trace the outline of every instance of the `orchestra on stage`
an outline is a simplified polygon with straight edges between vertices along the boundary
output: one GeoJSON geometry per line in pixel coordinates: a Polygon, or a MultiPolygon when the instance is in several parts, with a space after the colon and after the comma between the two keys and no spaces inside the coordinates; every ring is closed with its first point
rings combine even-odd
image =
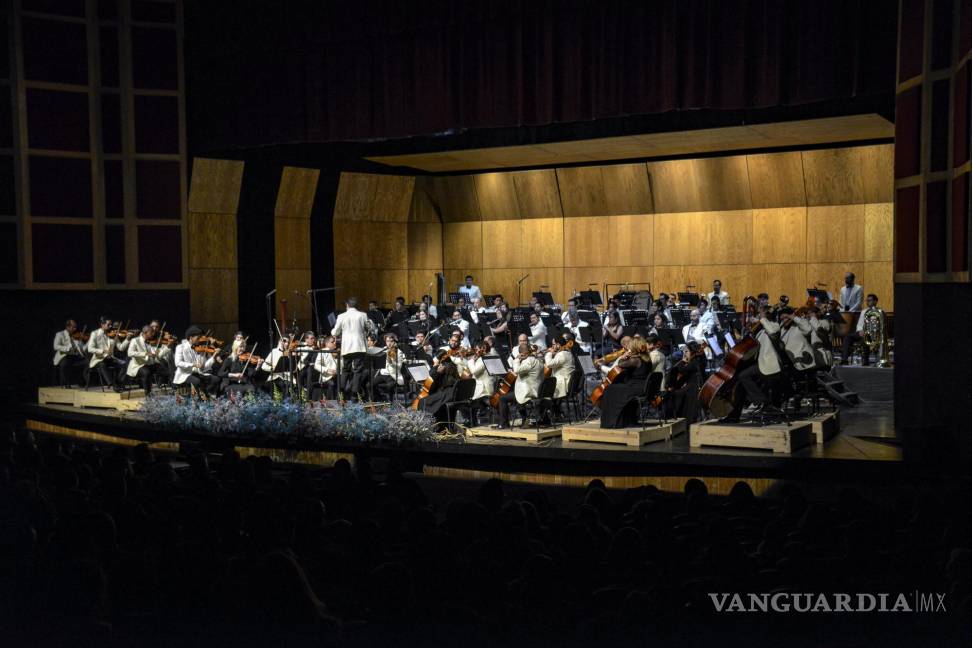
{"type": "Polygon", "coordinates": [[[654,419],[720,419],[727,423],[777,421],[827,391],[825,377],[836,364],[847,364],[856,351],[863,365],[888,366],[893,342],[888,318],[875,294],[866,294],[850,272],[837,296],[815,287],[799,300],[782,295],[774,303],[767,293],[743,297],[737,307],[719,279],[713,280],[711,292],[672,292],[653,296],[650,290],[621,290],[603,304],[600,291],[576,292],[564,306],[554,304],[551,293],[535,292],[526,305],[509,304],[504,296],[484,294],[472,276],[436,304],[429,294],[413,305],[400,296],[388,310],[371,300],[362,309],[356,297],[348,298],[328,330],[302,330],[287,321],[286,307],[273,324],[270,347],[262,348],[243,331],[224,341],[195,325],[175,336],[164,321],[154,320],[136,329],[104,316],[90,330],[69,318],[53,338],[53,363],[59,385],[122,391],[140,387],[146,395],[159,388],[203,399],[260,391],[282,398],[319,401],[337,399],[396,403],[425,411],[444,424],[462,417],[467,426],[488,425],[503,428],[531,419],[539,426],[598,415],[603,429],[638,426],[649,412],[654,419]]]}

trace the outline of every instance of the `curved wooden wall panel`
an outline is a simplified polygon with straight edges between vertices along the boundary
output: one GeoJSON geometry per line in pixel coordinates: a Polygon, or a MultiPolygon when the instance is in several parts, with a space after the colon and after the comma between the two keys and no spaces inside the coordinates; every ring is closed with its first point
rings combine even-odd
{"type": "MultiPolygon", "coordinates": [[[[517,280],[529,274],[521,287],[523,300],[546,284],[560,303],[576,290],[626,282],[651,282],[656,291],[684,290],[688,283],[705,292],[718,277],[737,303],[746,295],[766,291],[774,300],[784,293],[799,301],[814,282],[824,282],[831,291],[837,290],[847,269],[854,270],[865,290],[879,293],[883,307],[893,309],[891,263],[893,247],[891,192],[892,145],[880,145],[843,149],[804,151],[656,162],[417,178],[411,186],[410,208],[402,231],[378,221],[343,223],[335,217],[335,269],[370,271],[343,275],[346,281],[361,281],[359,295],[397,293],[416,300],[441,271],[451,291],[470,273],[486,294],[498,293],[515,300],[517,280]],[[355,247],[362,226],[376,228],[371,252],[355,247]],[[378,287],[378,272],[387,269],[395,290],[378,287]]],[[[363,214],[361,205],[399,204],[393,200],[361,199],[346,194],[353,191],[377,191],[381,183],[343,173],[339,199],[347,213],[363,214]]],[[[388,182],[388,191],[402,192],[405,182],[388,182]]]]}

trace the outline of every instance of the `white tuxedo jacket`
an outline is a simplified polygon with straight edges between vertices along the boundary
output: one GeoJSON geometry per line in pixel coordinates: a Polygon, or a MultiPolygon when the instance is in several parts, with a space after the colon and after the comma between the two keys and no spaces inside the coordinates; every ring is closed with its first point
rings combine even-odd
{"type": "Polygon", "coordinates": [[[551,369],[551,375],[556,378],[557,384],[553,398],[561,398],[566,397],[570,379],[574,369],[574,358],[572,354],[569,350],[563,349],[552,355],[546,355],[545,366],[551,369]]]}
{"type": "Polygon", "coordinates": [[[80,342],[72,338],[67,330],[62,330],[55,334],[53,342],[54,355],[53,358],[53,365],[58,365],[65,356],[75,351],[79,356],[84,352],[80,342]]]}
{"type": "Polygon", "coordinates": [[[134,377],[142,367],[157,362],[156,352],[154,346],[147,343],[143,337],[140,335],[135,338],[133,338],[127,348],[127,354],[130,359],[127,366],[126,373],[129,377],[134,377]]]}
{"type": "Polygon", "coordinates": [[[357,353],[363,353],[367,351],[367,335],[374,330],[374,324],[367,316],[367,314],[354,308],[348,308],[345,312],[338,315],[334,326],[331,332],[333,336],[341,338],[341,356],[357,353]]]}
{"type": "Polygon", "coordinates": [[[808,339],[812,331],[810,323],[802,317],[794,317],[791,326],[780,334],[787,353],[796,369],[802,371],[814,367],[817,362],[808,339]]]}
{"type": "Polygon", "coordinates": [[[197,354],[188,340],[183,340],[176,348],[174,353],[175,373],[173,380],[173,384],[180,385],[184,383],[190,375],[197,374],[210,373],[214,363],[214,357],[210,355],[207,359],[203,354],[197,354]],[[202,370],[196,367],[196,362],[202,362],[202,370]]]}
{"type": "Polygon", "coordinates": [[[495,378],[488,373],[483,358],[479,357],[474,357],[467,360],[466,367],[469,372],[477,382],[476,389],[474,393],[473,400],[490,396],[495,392],[495,378]]]}
{"type": "Polygon", "coordinates": [[[98,328],[90,335],[87,345],[87,350],[90,355],[89,368],[94,368],[112,354],[114,348],[115,338],[109,338],[103,329],[98,328]]]}
{"type": "Polygon", "coordinates": [[[774,346],[772,337],[778,337],[780,330],[780,325],[765,318],[761,318],[761,322],[763,327],[756,336],[756,339],[759,344],[758,355],[758,365],[760,373],[764,375],[773,375],[781,371],[780,360],[777,352],[774,346]]]}
{"type": "Polygon", "coordinates": [[[518,377],[514,385],[514,389],[516,400],[520,404],[524,403],[533,398],[537,397],[539,388],[543,378],[543,365],[539,359],[531,355],[517,364],[516,373],[518,377]]]}

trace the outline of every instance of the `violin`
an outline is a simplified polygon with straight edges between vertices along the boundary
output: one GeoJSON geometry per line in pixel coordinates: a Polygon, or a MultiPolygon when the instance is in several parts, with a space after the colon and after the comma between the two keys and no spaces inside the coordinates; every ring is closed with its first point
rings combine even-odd
{"type": "Polygon", "coordinates": [[[139,335],[141,331],[135,330],[124,330],[119,328],[117,329],[111,329],[105,334],[110,338],[126,338],[139,335]]]}
{"type": "Polygon", "coordinates": [[[204,343],[198,343],[193,345],[193,349],[196,353],[207,354],[213,354],[220,350],[218,347],[211,346],[204,343]]]}
{"type": "Polygon", "coordinates": [[[214,347],[219,348],[225,346],[225,342],[211,336],[203,335],[197,339],[197,344],[201,344],[210,345],[214,347]]]}
{"type": "Polygon", "coordinates": [[[90,334],[84,331],[76,331],[71,334],[71,339],[79,341],[86,343],[90,338],[90,334]]]}
{"type": "Polygon", "coordinates": [[[252,365],[259,366],[263,361],[263,357],[255,355],[250,352],[243,352],[237,356],[240,361],[244,363],[254,364],[252,365]]]}
{"type": "MultiPolygon", "coordinates": [[[[161,346],[168,346],[178,342],[178,339],[169,332],[164,332],[161,337],[161,346]]],[[[155,335],[150,337],[146,339],[146,342],[153,344],[158,344],[160,340],[157,332],[155,335]]]]}

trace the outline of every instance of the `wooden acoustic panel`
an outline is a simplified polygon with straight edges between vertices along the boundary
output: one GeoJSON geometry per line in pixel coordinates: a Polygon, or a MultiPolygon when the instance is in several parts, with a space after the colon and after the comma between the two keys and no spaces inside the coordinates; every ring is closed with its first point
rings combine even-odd
{"type": "MultiPolygon", "coordinates": [[[[653,282],[653,268],[649,266],[636,267],[632,266],[593,266],[589,267],[564,267],[564,277],[565,299],[576,292],[584,290],[595,290],[603,291],[605,283],[617,284],[624,283],[653,282]]],[[[612,294],[618,290],[616,286],[610,289],[612,294]]]]}
{"type": "Polygon", "coordinates": [[[894,144],[885,144],[860,147],[857,149],[860,161],[860,167],[862,175],[863,191],[862,201],[868,203],[893,203],[894,181],[893,173],[894,157],[894,144]]]}
{"type": "Polygon", "coordinates": [[[189,268],[190,297],[190,317],[193,322],[234,322],[238,320],[238,277],[236,268],[189,268]]]}
{"type": "Polygon", "coordinates": [[[335,269],[406,269],[408,252],[408,223],[402,222],[335,221],[333,227],[334,257],[335,269]]]}
{"type": "Polygon", "coordinates": [[[654,228],[654,264],[659,265],[696,265],[704,263],[708,257],[708,236],[705,229],[706,225],[705,214],[698,212],[683,212],[679,213],[658,213],[653,216],[654,228]]]}
{"type": "Polygon", "coordinates": [[[443,265],[442,242],[442,224],[437,222],[409,222],[406,227],[407,233],[407,269],[429,269],[440,271],[443,265]]]}
{"type": "Polygon", "coordinates": [[[863,204],[850,204],[830,206],[813,206],[808,208],[807,219],[807,262],[825,262],[860,261],[864,259],[864,240],[865,208],[863,204]]]}
{"type": "Polygon", "coordinates": [[[188,215],[188,230],[187,235],[189,268],[231,268],[235,270],[238,266],[237,245],[237,225],[236,214],[226,213],[203,213],[190,211],[188,215]]]}
{"type": "Polygon", "coordinates": [[[711,292],[713,280],[719,279],[722,283],[722,290],[730,295],[733,304],[740,305],[745,296],[759,292],[753,281],[753,264],[735,263],[737,264],[715,265],[703,266],[698,274],[698,281],[697,290],[702,293],[711,292]]]}
{"type": "Polygon", "coordinates": [[[609,213],[602,174],[602,167],[596,166],[560,168],[556,170],[564,217],[580,217],[601,216],[609,213]]]}
{"type": "Polygon", "coordinates": [[[478,221],[482,219],[480,207],[476,189],[476,176],[466,175],[460,176],[436,177],[431,179],[433,201],[438,207],[438,212],[442,222],[457,222],[478,221]]]}
{"type": "Polygon", "coordinates": [[[475,222],[443,222],[442,250],[443,254],[443,268],[450,269],[483,268],[483,222],[477,221],[475,222]]]}
{"type": "Polygon", "coordinates": [[[804,263],[807,258],[807,207],[794,207],[753,209],[753,249],[752,262],[757,264],[774,263],[804,263]]]}
{"type": "Polygon", "coordinates": [[[768,208],[806,206],[806,194],[805,190],[802,158],[800,152],[761,154],[746,156],[747,161],[753,208],[768,208]]]}
{"type": "Polygon", "coordinates": [[[341,303],[350,296],[358,297],[359,305],[366,305],[367,301],[373,299],[389,307],[399,295],[405,297],[408,289],[408,274],[406,270],[390,270],[350,269],[348,270],[335,270],[335,280],[338,287],[336,301],[341,303]]]}
{"type": "Polygon", "coordinates": [[[871,203],[864,205],[864,259],[869,262],[876,261],[892,261],[894,248],[893,241],[893,202],[871,203]]]}
{"type": "MultiPolygon", "coordinates": [[[[804,302],[806,288],[809,287],[807,264],[799,263],[790,264],[770,264],[752,265],[750,270],[752,279],[750,294],[757,294],[765,291],[769,296],[771,303],[776,303],[780,296],[786,294],[797,304],[804,302]]],[[[732,297],[741,304],[741,298],[732,297]]]]}
{"type": "MultiPolygon", "coordinates": [[[[564,261],[564,218],[536,218],[519,221],[521,243],[520,264],[527,267],[563,267],[564,261]]],[[[484,223],[484,229],[494,229],[490,227],[504,221],[484,223]]],[[[516,220],[510,223],[517,224],[516,220]]]]}
{"type": "Polygon", "coordinates": [[[225,214],[237,214],[244,165],[243,161],[202,158],[194,158],[188,201],[188,211],[225,214]]]}
{"type": "MultiPolygon", "coordinates": [[[[517,281],[528,273],[519,267],[505,267],[503,268],[484,268],[480,277],[476,277],[476,282],[485,294],[501,294],[511,304],[516,303],[517,295],[517,281]]],[[[525,283],[521,291],[521,298],[523,303],[529,302],[530,293],[525,283]]]]}
{"type": "Polygon", "coordinates": [[[523,239],[520,220],[506,220],[502,221],[482,221],[482,260],[483,268],[491,268],[498,269],[519,267],[523,257],[523,239]]]}
{"type": "Polygon", "coordinates": [[[702,211],[752,209],[746,155],[714,158],[677,160],[647,163],[647,167],[651,182],[652,193],[656,212],[695,212],[702,211]]]}
{"type": "Polygon", "coordinates": [[[893,261],[879,261],[877,262],[865,262],[859,279],[865,294],[872,293],[878,296],[878,305],[886,311],[893,312],[895,307],[894,292],[894,280],[893,261]]]}
{"type": "Polygon", "coordinates": [[[564,265],[568,267],[595,267],[606,262],[605,251],[611,243],[611,236],[610,223],[605,217],[576,217],[563,219],[564,265]]]}
{"type": "MultiPolygon", "coordinates": [[[[596,254],[603,251],[605,246],[610,249],[612,258],[617,265],[626,266],[649,266],[653,264],[654,242],[653,215],[648,214],[611,216],[606,218],[608,224],[606,240],[589,239],[585,242],[586,246],[593,248],[596,254]]],[[[600,219],[602,232],[604,218],[600,219]]]]}
{"type": "Polygon", "coordinates": [[[474,175],[475,185],[482,220],[507,220],[520,218],[520,212],[512,173],[486,173],[474,175]]]}
{"type": "Polygon", "coordinates": [[[564,268],[560,266],[554,267],[525,267],[521,269],[522,274],[517,279],[527,276],[522,285],[521,295],[523,302],[528,302],[533,292],[544,291],[551,292],[556,303],[564,304],[567,298],[564,286],[564,268]]]}
{"type": "Polygon", "coordinates": [[[407,272],[407,294],[403,296],[411,303],[416,303],[421,300],[422,295],[427,294],[433,297],[433,301],[436,301],[436,275],[438,271],[429,269],[410,269],[407,272]]]}
{"type": "Polygon", "coordinates": [[[526,219],[562,218],[563,214],[561,207],[556,174],[553,169],[515,172],[512,174],[518,209],[521,218],[526,219]]]}
{"type": "Polygon", "coordinates": [[[857,204],[864,202],[864,185],[861,164],[861,156],[858,148],[846,148],[809,151],[802,151],[808,206],[857,204]]]}
{"type": "MultiPolygon", "coordinates": [[[[400,176],[343,172],[340,178],[334,213],[334,220],[403,222],[408,219],[411,206],[414,178],[410,176],[400,176]]],[[[295,197],[288,199],[292,202],[300,199],[295,197]]],[[[287,194],[292,193],[288,187],[287,194]]],[[[285,182],[287,174],[285,169],[285,182]]]]}
{"type": "Polygon", "coordinates": [[[292,269],[301,268],[310,268],[310,220],[298,218],[276,218],[274,222],[275,236],[275,266],[278,270],[282,268],[292,269]]]}
{"type": "Polygon", "coordinates": [[[700,228],[694,233],[696,243],[702,246],[702,258],[698,262],[706,265],[715,264],[723,264],[742,261],[747,262],[753,258],[753,221],[752,210],[712,211],[695,214],[700,228]]]}
{"type": "Polygon", "coordinates": [[[601,167],[606,205],[605,215],[645,214],[653,213],[655,209],[646,164],[622,164],[601,167]]]}
{"type": "Polygon", "coordinates": [[[431,178],[425,177],[416,177],[412,197],[412,201],[408,218],[408,222],[441,223],[441,219],[436,202],[434,198],[434,190],[431,178]]]}
{"type": "Polygon", "coordinates": [[[320,170],[292,167],[284,167],[282,174],[275,207],[275,217],[309,219],[312,209],[320,173],[320,170]]]}

